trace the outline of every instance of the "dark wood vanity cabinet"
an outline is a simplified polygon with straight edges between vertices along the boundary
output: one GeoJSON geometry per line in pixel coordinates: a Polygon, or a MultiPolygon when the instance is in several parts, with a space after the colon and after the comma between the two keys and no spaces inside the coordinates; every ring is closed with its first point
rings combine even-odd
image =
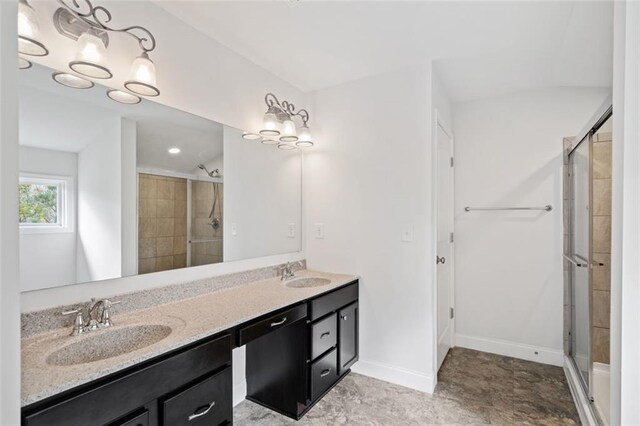
{"type": "Polygon", "coordinates": [[[342,378],[348,373],[351,366],[358,358],[358,281],[340,288],[231,328],[221,333],[121,371],[56,395],[23,408],[22,424],[28,426],[176,426],[221,425],[232,424],[232,348],[246,345],[247,398],[295,419],[299,419],[342,378]]]}
{"type": "Polygon", "coordinates": [[[247,399],[295,419],[299,419],[320,399],[348,373],[351,366],[358,360],[358,281],[314,298],[301,305],[306,311],[306,316],[275,332],[267,333],[247,343],[246,355],[247,399]]]}
{"type": "Polygon", "coordinates": [[[219,337],[210,338],[115,374],[95,381],[27,407],[23,411],[23,426],[71,426],[106,425],[111,426],[184,425],[217,425],[232,422],[231,373],[231,357],[232,341],[229,333],[219,337]],[[208,408],[212,404],[207,414],[200,414],[208,408]],[[188,417],[197,416],[189,422],[188,417]]]}

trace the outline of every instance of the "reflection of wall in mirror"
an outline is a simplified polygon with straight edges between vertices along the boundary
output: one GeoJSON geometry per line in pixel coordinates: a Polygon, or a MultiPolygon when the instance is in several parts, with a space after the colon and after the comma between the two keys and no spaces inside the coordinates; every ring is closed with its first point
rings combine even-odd
{"type": "Polygon", "coordinates": [[[301,251],[301,182],[302,156],[298,150],[287,151],[278,149],[274,146],[262,144],[256,141],[246,141],[238,130],[224,126],[225,213],[224,232],[225,236],[224,253],[224,261],[230,261],[286,253],[301,251]],[[296,235],[289,237],[289,224],[293,224],[296,235]]]}

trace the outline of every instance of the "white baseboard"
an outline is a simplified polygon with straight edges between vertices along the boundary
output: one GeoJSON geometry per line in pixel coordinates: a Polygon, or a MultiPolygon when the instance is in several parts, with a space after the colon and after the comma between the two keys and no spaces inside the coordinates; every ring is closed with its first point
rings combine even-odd
{"type": "Polygon", "coordinates": [[[456,346],[521,359],[558,366],[564,366],[564,355],[562,350],[540,347],[519,343],[495,339],[456,334],[455,339],[456,346]]]}
{"type": "Polygon", "coordinates": [[[352,371],[356,373],[402,386],[428,393],[433,393],[436,384],[433,373],[430,375],[385,364],[376,362],[366,361],[360,360],[352,367],[352,371]]]}
{"type": "Polygon", "coordinates": [[[247,386],[246,381],[242,381],[241,383],[234,384],[233,389],[233,405],[234,407],[241,403],[241,402],[245,400],[247,393],[247,386]]]}

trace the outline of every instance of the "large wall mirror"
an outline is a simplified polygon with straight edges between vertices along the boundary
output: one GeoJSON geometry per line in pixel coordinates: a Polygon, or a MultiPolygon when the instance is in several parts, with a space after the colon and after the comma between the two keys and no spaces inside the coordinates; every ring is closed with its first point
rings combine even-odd
{"type": "Polygon", "coordinates": [[[97,85],[87,89],[72,89],[56,83],[52,78],[53,70],[35,64],[31,69],[20,72],[20,162],[19,205],[21,290],[26,291],[285,253],[301,251],[301,153],[297,150],[285,151],[242,138],[242,131],[147,100],[131,105],[118,103],[105,96],[106,88],[97,85]]]}

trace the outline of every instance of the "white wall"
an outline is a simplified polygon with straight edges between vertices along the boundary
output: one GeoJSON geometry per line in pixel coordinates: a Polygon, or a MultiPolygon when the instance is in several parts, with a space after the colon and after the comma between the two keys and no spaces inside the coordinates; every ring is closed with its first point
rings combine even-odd
{"type": "Polygon", "coordinates": [[[305,182],[306,252],[310,267],[319,269],[360,275],[360,361],[354,366],[355,371],[421,390],[432,391],[435,381],[433,369],[433,258],[431,218],[431,86],[430,69],[417,68],[377,76],[315,92],[316,123],[315,131],[316,146],[305,154],[305,182]],[[404,223],[414,227],[413,242],[401,242],[401,233],[404,223]],[[315,239],[315,223],[324,223],[324,239],[315,239]]]}
{"type": "Polygon", "coordinates": [[[524,92],[508,96],[454,105],[455,159],[455,273],[456,345],[555,364],[562,365],[563,323],[563,299],[562,140],[579,132],[607,96],[609,90],[557,88],[524,92]],[[464,212],[464,206],[543,206],[547,204],[554,206],[552,212],[464,212]]]}
{"type": "Polygon", "coordinates": [[[2,33],[0,40],[0,141],[0,198],[2,202],[0,206],[0,424],[9,426],[20,424],[20,366],[19,277],[18,212],[18,126],[17,63],[17,45],[15,41],[16,27],[17,1],[0,1],[0,26],[2,33]]]}
{"type": "MultiPolygon", "coordinates": [[[[55,285],[64,285],[76,282],[76,230],[75,223],[69,224],[74,232],[52,233],[20,233],[20,287],[22,291],[34,290],[55,285]]],[[[69,177],[73,178],[73,186],[67,189],[72,192],[70,199],[72,203],[76,199],[77,183],[78,157],[75,153],[20,146],[20,172],[37,173],[69,177]]],[[[75,205],[71,216],[76,217],[75,205]]]]}
{"type": "Polygon", "coordinates": [[[110,125],[105,126],[102,132],[78,154],[78,206],[77,279],[79,283],[120,277],[122,272],[122,197],[121,148],[121,119],[115,116],[110,125]]]}
{"type": "Polygon", "coordinates": [[[611,328],[611,424],[640,425],[640,406],[637,401],[640,390],[640,265],[638,261],[640,257],[640,175],[638,167],[640,163],[640,150],[638,146],[640,131],[638,120],[640,113],[640,4],[636,2],[615,2],[614,68],[614,107],[613,149],[612,264],[611,297],[612,305],[611,328]]]}
{"type": "Polygon", "coordinates": [[[229,261],[245,259],[263,256],[267,253],[277,254],[299,251],[301,247],[301,232],[302,186],[301,177],[302,157],[297,150],[285,151],[273,146],[243,139],[240,132],[225,126],[224,131],[224,200],[224,260],[229,261]],[[295,235],[292,239],[288,237],[288,223],[293,223],[295,227],[295,235]],[[233,235],[233,226],[237,232],[233,235]]]}

